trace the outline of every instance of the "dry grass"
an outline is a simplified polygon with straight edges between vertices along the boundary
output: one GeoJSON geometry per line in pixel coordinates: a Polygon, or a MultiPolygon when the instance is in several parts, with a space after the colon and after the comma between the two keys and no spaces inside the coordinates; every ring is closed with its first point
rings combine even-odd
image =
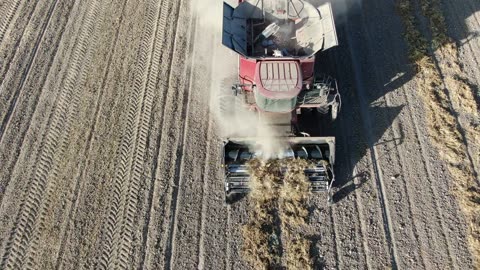
{"type": "Polygon", "coordinates": [[[272,160],[265,162],[254,160],[249,163],[251,176],[251,192],[249,196],[252,208],[249,214],[249,220],[242,230],[244,240],[243,249],[243,255],[254,269],[274,269],[281,268],[283,264],[286,269],[312,269],[310,255],[310,241],[304,238],[299,231],[306,223],[308,212],[306,208],[310,185],[303,171],[308,166],[308,162],[301,160],[293,160],[272,160]],[[283,175],[282,168],[287,168],[287,172],[283,175]]]}
{"type": "Polygon", "coordinates": [[[430,45],[417,28],[411,0],[398,0],[398,6],[399,12],[403,20],[405,31],[404,37],[409,47],[409,58],[414,63],[418,73],[419,90],[425,105],[428,130],[432,140],[454,179],[454,192],[457,196],[467,221],[469,236],[469,245],[475,260],[475,264],[479,267],[480,251],[480,191],[475,177],[474,166],[471,161],[461,131],[465,134],[466,140],[477,144],[480,137],[478,127],[458,120],[454,110],[478,116],[473,91],[465,81],[458,59],[458,51],[455,44],[447,35],[444,18],[437,0],[421,0],[422,12],[429,20],[429,27],[432,34],[432,40],[430,45]]]}

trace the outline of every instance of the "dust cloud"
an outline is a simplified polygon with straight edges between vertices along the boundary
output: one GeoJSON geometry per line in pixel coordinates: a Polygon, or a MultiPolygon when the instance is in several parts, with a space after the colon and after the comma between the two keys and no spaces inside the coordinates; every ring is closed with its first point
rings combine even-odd
{"type": "MultiPolygon", "coordinates": [[[[211,86],[207,94],[210,98],[209,102],[210,112],[216,125],[218,135],[223,139],[234,138],[241,138],[248,139],[250,145],[256,152],[261,153],[263,158],[267,159],[281,156],[281,151],[283,143],[275,136],[275,132],[270,128],[266,120],[260,119],[258,113],[248,108],[245,103],[242,95],[234,96],[232,90],[232,85],[238,82],[238,54],[223,46],[221,41],[222,31],[223,9],[223,2],[216,0],[209,0],[197,5],[197,15],[200,19],[200,23],[213,32],[215,37],[212,41],[210,51],[213,53],[211,86]]],[[[235,7],[237,2],[229,0],[227,3],[235,7]]]]}

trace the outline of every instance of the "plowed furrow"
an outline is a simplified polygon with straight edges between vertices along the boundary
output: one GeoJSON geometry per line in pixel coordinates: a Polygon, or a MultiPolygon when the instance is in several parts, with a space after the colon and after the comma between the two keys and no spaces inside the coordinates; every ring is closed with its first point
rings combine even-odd
{"type": "Polygon", "coordinates": [[[32,256],[36,251],[36,235],[41,229],[44,220],[43,216],[49,207],[49,202],[52,188],[55,184],[59,164],[66,146],[66,140],[76,112],[79,100],[79,88],[83,84],[91,55],[91,40],[96,41],[95,21],[98,17],[99,11],[98,3],[95,1],[89,5],[89,13],[84,24],[79,42],[74,50],[72,62],[67,73],[65,82],[58,97],[58,103],[53,113],[50,128],[46,136],[30,187],[17,218],[18,222],[7,245],[6,253],[3,257],[2,266],[7,269],[17,268],[25,263],[27,268],[36,267],[30,263],[32,256]]]}
{"type": "Polygon", "coordinates": [[[8,2],[2,6],[2,10],[0,10],[0,43],[2,42],[6,31],[7,30],[12,19],[17,10],[19,5],[22,1],[21,0],[18,0],[14,1],[8,2]]]}
{"type": "Polygon", "coordinates": [[[139,59],[135,72],[135,79],[132,85],[131,93],[127,117],[119,155],[120,163],[115,176],[114,193],[111,201],[111,205],[105,226],[106,237],[100,262],[102,268],[120,267],[126,269],[131,261],[131,256],[136,209],[144,157],[146,149],[146,144],[155,85],[152,81],[156,81],[158,63],[151,58],[158,27],[164,29],[165,25],[158,25],[161,1],[151,1],[139,55],[139,59]],[[148,71],[150,66],[150,75],[148,71]]]}

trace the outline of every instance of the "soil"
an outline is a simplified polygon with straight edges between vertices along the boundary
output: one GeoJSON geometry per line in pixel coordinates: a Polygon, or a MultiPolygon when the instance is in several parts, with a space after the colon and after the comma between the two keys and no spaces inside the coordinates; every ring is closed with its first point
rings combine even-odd
{"type": "MultiPolygon", "coordinates": [[[[112,268],[151,269],[252,269],[242,255],[242,228],[249,216],[248,197],[228,206],[224,201],[223,171],[221,167],[222,145],[218,121],[211,109],[212,102],[237,70],[237,55],[221,45],[221,1],[161,0],[65,1],[52,0],[38,1],[0,1],[0,269],[99,269],[112,268]]],[[[329,206],[322,196],[310,198],[308,225],[316,269],[473,269],[477,266],[469,248],[467,222],[454,191],[454,179],[429,137],[423,101],[419,94],[416,73],[409,62],[401,18],[397,14],[396,1],[332,0],[340,46],[317,55],[317,67],[337,79],[342,97],[342,110],[330,130],[336,138],[336,181],[333,192],[333,204],[329,206]]],[[[480,81],[480,4],[475,0],[441,1],[449,32],[459,47],[459,62],[469,82],[478,93],[480,81]]],[[[468,145],[478,180],[478,145],[468,145]]],[[[325,1],[311,0],[316,6],[325,1]]]]}

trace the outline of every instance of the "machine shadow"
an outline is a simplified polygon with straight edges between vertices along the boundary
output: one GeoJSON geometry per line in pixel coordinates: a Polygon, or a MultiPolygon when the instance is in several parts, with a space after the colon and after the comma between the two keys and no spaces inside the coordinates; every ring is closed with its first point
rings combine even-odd
{"type": "MultiPolygon", "coordinates": [[[[380,143],[383,136],[401,112],[405,105],[389,106],[382,101],[384,96],[392,91],[396,91],[410,81],[416,74],[409,64],[407,50],[402,35],[403,28],[400,19],[396,14],[394,3],[379,4],[373,0],[347,0],[343,1],[333,1],[332,6],[333,11],[336,16],[336,24],[339,46],[317,55],[316,64],[319,73],[325,73],[337,78],[339,90],[342,95],[342,107],[337,120],[329,124],[320,119],[318,123],[318,136],[336,136],[336,154],[335,169],[336,179],[333,187],[332,200],[334,204],[340,202],[368,181],[374,179],[368,171],[358,171],[354,169],[358,162],[375,146],[380,143]],[[385,14],[395,15],[385,21],[385,14]]],[[[399,138],[394,138],[396,145],[402,144],[404,139],[402,134],[399,138]]],[[[326,1],[311,1],[316,5],[326,1]]],[[[383,156],[373,157],[382,160],[383,156]]]]}
{"type": "Polygon", "coordinates": [[[454,39],[460,47],[476,39],[480,39],[480,30],[474,31],[470,31],[465,21],[476,13],[480,11],[480,2],[473,0],[457,0],[455,1],[442,1],[442,6],[444,13],[447,25],[448,35],[454,39]]]}

